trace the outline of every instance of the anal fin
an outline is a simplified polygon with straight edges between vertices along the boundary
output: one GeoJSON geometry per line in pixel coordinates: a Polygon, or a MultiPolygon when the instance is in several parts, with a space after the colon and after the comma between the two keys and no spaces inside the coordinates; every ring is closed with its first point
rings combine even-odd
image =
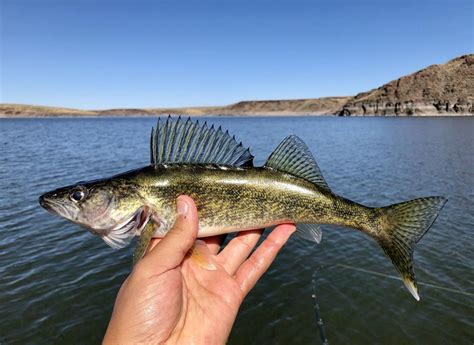
{"type": "Polygon", "coordinates": [[[318,243],[318,245],[321,241],[322,237],[322,230],[319,225],[315,224],[305,223],[298,223],[297,226],[296,232],[295,234],[299,237],[306,240],[318,243]]]}

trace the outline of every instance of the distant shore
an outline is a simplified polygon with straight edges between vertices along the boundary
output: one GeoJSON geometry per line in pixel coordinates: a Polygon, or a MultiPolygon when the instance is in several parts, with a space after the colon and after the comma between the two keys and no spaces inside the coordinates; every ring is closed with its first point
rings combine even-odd
{"type": "Polygon", "coordinates": [[[18,104],[0,104],[0,117],[55,117],[66,116],[70,117],[85,116],[103,117],[110,116],[145,116],[168,115],[211,116],[303,116],[334,115],[337,111],[350,97],[327,97],[325,98],[293,100],[245,101],[227,106],[171,108],[133,108],[117,109],[95,110],[87,110],[18,104]]]}
{"type": "Polygon", "coordinates": [[[348,116],[474,116],[474,54],[468,54],[453,59],[444,64],[430,66],[414,73],[392,81],[375,89],[352,96],[327,97],[304,99],[276,100],[256,100],[244,101],[224,106],[165,108],[137,108],[94,110],[86,110],[35,105],[15,104],[0,104],[0,118],[51,117],[68,117],[91,116],[95,117],[116,116],[149,116],[166,115],[203,116],[318,116],[325,115],[348,116]]]}
{"type": "Polygon", "coordinates": [[[0,118],[31,118],[88,117],[98,118],[109,117],[133,117],[178,115],[195,117],[206,116],[230,116],[241,117],[252,116],[267,117],[290,116],[350,116],[354,117],[365,116],[441,116],[472,116],[474,112],[460,112],[439,110],[433,111],[434,107],[423,104],[414,105],[418,111],[413,111],[409,114],[395,112],[393,108],[391,112],[385,109],[382,113],[363,113],[353,112],[348,114],[344,112],[344,103],[353,97],[327,97],[329,98],[280,101],[247,101],[234,104],[229,106],[217,107],[166,108],[128,109],[86,110],[15,104],[0,104],[0,118]]]}
{"type": "Polygon", "coordinates": [[[64,114],[34,114],[21,115],[23,114],[8,115],[0,114],[0,120],[5,119],[52,119],[56,118],[61,119],[88,118],[92,119],[109,118],[135,118],[168,116],[177,117],[191,117],[195,118],[204,117],[237,117],[235,118],[256,117],[268,118],[277,117],[341,117],[351,117],[355,118],[368,117],[386,117],[390,118],[399,117],[414,117],[418,118],[429,117],[453,117],[470,117],[474,114],[459,114],[455,113],[437,114],[417,114],[409,116],[405,115],[390,114],[378,115],[374,114],[345,116],[334,114],[295,113],[277,113],[255,114],[223,114],[211,113],[193,114],[182,112],[171,112],[169,113],[161,113],[139,114],[129,113],[131,114],[96,114],[92,115],[64,114]]]}

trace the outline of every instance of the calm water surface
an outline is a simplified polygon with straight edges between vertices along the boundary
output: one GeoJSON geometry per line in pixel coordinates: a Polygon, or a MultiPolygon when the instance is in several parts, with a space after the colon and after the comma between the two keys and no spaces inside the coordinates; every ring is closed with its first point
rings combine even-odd
{"type": "MultiPolygon", "coordinates": [[[[318,246],[292,238],[268,272],[248,297],[242,307],[229,340],[229,344],[320,344],[319,335],[314,313],[312,294],[316,291],[327,337],[332,344],[473,344],[474,335],[474,118],[213,118],[211,122],[222,125],[251,147],[259,165],[287,134],[294,133],[304,139],[312,150],[329,184],[336,193],[368,205],[380,206],[422,196],[442,195],[450,199],[433,227],[418,245],[415,254],[415,264],[422,299],[417,303],[405,289],[388,260],[372,240],[360,233],[346,229],[325,227],[322,243],[318,246]]],[[[81,180],[98,178],[146,165],[149,157],[148,133],[155,120],[150,118],[85,119],[0,119],[0,344],[47,343],[99,343],[106,327],[117,291],[131,269],[131,248],[115,251],[107,247],[101,240],[73,224],[49,214],[38,206],[37,199],[42,192],[81,180]]]]}

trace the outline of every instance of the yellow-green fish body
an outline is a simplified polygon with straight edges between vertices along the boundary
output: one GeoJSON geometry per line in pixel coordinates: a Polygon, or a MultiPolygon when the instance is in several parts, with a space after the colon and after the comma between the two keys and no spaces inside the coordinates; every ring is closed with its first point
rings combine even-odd
{"type": "Polygon", "coordinates": [[[318,224],[329,224],[349,227],[364,232],[377,241],[401,275],[406,286],[415,298],[419,299],[412,262],[414,246],[430,227],[446,200],[441,197],[422,198],[381,208],[364,206],[334,194],[325,181],[311,153],[302,140],[295,136],[289,136],[276,148],[263,167],[253,167],[251,153],[221,129],[207,128],[191,121],[173,120],[169,118],[163,126],[158,125],[152,132],[151,147],[151,165],[146,167],[101,180],[76,184],[47,193],[40,197],[41,205],[101,236],[111,247],[120,248],[128,244],[134,236],[141,236],[135,255],[138,260],[143,254],[151,237],[163,237],[172,226],[176,217],[175,202],[178,195],[187,195],[193,198],[198,209],[199,219],[199,238],[250,229],[257,229],[283,223],[296,223],[298,236],[318,243],[321,239],[321,231],[318,224]]]}
{"type": "Polygon", "coordinates": [[[162,237],[172,225],[175,218],[175,200],[180,195],[188,195],[193,198],[197,205],[200,221],[199,236],[204,237],[248,229],[256,229],[284,223],[332,224],[348,226],[371,233],[375,219],[380,215],[376,209],[366,207],[340,197],[301,178],[269,168],[241,168],[228,166],[172,164],[141,169],[115,178],[118,184],[123,179],[136,185],[143,204],[150,206],[152,212],[159,214],[163,225],[157,233],[162,237]]]}

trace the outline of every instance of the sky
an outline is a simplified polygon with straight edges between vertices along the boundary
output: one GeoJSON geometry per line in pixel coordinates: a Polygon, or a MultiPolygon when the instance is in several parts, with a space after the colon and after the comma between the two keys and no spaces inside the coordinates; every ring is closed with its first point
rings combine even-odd
{"type": "Polygon", "coordinates": [[[310,98],[329,96],[353,95],[371,89],[432,64],[443,63],[460,55],[474,52],[473,2],[462,0],[385,0],[316,0],[308,1],[288,0],[218,1],[70,0],[0,0],[0,103],[19,103],[91,109],[131,107],[166,107],[224,105],[244,100],[310,98]]]}

